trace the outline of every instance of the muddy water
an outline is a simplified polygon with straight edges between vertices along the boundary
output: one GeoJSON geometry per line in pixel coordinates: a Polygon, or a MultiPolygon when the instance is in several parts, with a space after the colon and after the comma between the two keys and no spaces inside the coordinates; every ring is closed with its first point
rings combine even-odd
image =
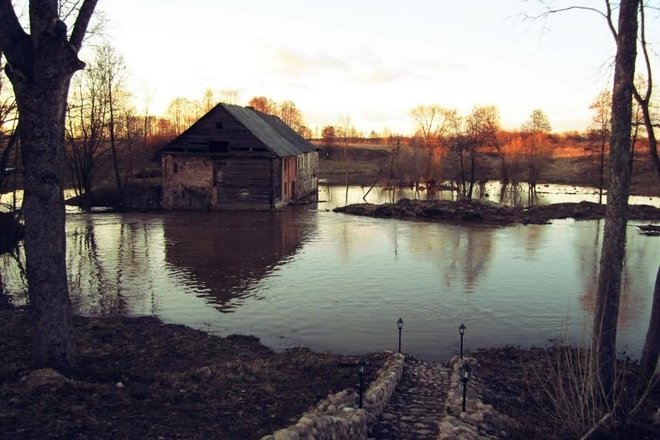
{"type": "MultiPolygon", "coordinates": [[[[87,315],[156,315],[168,322],[182,323],[223,335],[234,333],[254,334],[276,349],[297,345],[347,353],[396,348],[396,319],[404,318],[403,350],[428,359],[445,359],[458,350],[458,325],[463,321],[467,325],[465,344],[467,348],[505,344],[538,345],[564,334],[576,340],[588,338],[602,235],[602,222],[565,220],[546,225],[496,227],[441,224],[353,217],[325,210],[344,202],[345,190],[331,187],[322,191],[319,206],[301,206],[279,212],[239,213],[68,214],[67,222],[70,288],[76,310],[87,315]]],[[[651,294],[660,254],[659,238],[639,235],[633,224],[629,226],[618,347],[635,357],[639,353],[650,315],[651,294]]],[[[0,261],[0,274],[7,288],[19,299],[25,290],[16,261],[6,258],[0,261]]],[[[367,189],[351,188],[350,199],[358,202],[367,189]]],[[[371,197],[392,197],[386,190],[372,190],[371,197]]]]}

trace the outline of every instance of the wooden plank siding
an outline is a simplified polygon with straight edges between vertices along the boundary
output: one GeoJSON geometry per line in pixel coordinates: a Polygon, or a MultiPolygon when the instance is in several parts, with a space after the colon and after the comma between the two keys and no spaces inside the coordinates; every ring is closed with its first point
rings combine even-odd
{"type": "Polygon", "coordinates": [[[268,209],[274,202],[271,175],[272,162],[267,158],[232,158],[225,161],[218,161],[216,165],[216,179],[215,183],[219,208],[243,208],[253,206],[268,209]]]}

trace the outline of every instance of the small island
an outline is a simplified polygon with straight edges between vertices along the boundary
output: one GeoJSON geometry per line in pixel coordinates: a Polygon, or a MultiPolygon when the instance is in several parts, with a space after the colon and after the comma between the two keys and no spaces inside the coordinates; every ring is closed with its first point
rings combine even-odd
{"type": "MultiPolygon", "coordinates": [[[[514,207],[481,200],[461,199],[455,201],[441,200],[418,200],[402,199],[395,203],[387,203],[378,205],[367,203],[353,204],[333,209],[336,212],[382,218],[393,218],[415,220],[454,222],[474,222],[498,225],[525,224],[546,224],[551,220],[558,219],[573,218],[577,220],[586,220],[603,219],[606,215],[606,205],[584,201],[577,203],[559,203],[533,206],[528,208],[514,207]]],[[[660,220],[660,209],[649,205],[630,205],[628,209],[628,220],[655,221],[660,220]]]]}

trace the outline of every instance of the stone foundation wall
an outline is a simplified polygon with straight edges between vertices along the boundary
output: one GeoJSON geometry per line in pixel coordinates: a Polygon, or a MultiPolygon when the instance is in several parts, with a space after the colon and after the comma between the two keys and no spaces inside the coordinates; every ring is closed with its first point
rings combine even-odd
{"type": "Polygon", "coordinates": [[[491,405],[483,404],[481,391],[482,387],[478,374],[478,361],[474,358],[465,356],[462,360],[457,355],[449,362],[452,369],[446,403],[446,415],[439,424],[439,431],[438,440],[474,440],[508,438],[507,432],[516,428],[516,422],[505,415],[498,412],[491,405]],[[465,363],[470,365],[472,372],[471,378],[467,385],[466,412],[462,412],[463,385],[460,379],[460,368],[465,363]]]}
{"type": "Polygon", "coordinates": [[[370,383],[364,395],[364,408],[358,409],[358,393],[353,389],[347,389],[329,396],[303,415],[297,423],[270,435],[265,436],[260,440],[366,440],[370,429],[372,428],[395,389],[402,375],[405,358],[401,353],[391,353],[378,373],[376,379],[370,383]]]}

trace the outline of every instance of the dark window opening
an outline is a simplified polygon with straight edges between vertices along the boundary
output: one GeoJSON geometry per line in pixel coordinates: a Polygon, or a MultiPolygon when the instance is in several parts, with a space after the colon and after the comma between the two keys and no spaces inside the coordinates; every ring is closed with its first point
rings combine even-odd
{"type": "Polygon", "coordinates": [[[209,144],[209,153],[228,153],[229,151],[229,142],[223,141],[210,141],[209,144]]]}
{"type": "Polygon", "coordinates": [[[224,130],[224,126],[223,122],[217,122],[215,125],[216,130],[224,130]]]}
{"type": "Polygon", "coordinates": [[[178,171],[178,164],[176,163],[174,163],[174,173],[175,175],[178,171]]]}

